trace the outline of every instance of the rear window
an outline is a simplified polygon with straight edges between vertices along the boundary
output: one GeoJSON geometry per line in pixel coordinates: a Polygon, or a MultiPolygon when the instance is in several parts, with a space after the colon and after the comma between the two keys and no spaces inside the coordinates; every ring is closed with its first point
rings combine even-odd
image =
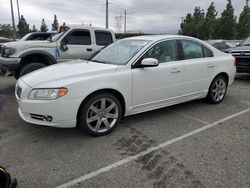
{"type": "Polygon", "coordinates": [[[95,31],[96,44],[102,46],[106,46],[112,43],[113,43],[113,39],[111,33],[107,31],[95,31]]]}

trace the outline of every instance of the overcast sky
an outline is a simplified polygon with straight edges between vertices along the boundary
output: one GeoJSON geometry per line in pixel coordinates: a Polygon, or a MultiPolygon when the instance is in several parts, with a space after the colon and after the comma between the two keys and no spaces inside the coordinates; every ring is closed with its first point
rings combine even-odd
{"type": "MultiPolygon", "coordinates": [[[[123,15],[125,10],[127,11],[127,29],[130,31],[140,31],[150,33],[169,33],[174,34],[178,32],[181,20],[181,17],[185,16],[189,12],[193,12],[195,6],[199,6],[206,11],[208,7],[213,0],[150,0],[152,1],[146,0],[109,0],[110,3],[109,8],[110,15],[109,16],[110,28],[117,31],[115,24],[115,17],[123,15]]],[[[105,27],[105,0],[19,0],[20,9],[20,13],[23,14],[26,20],[30,25],[31,28],[34,23],[38,29],[40,27],[42,18],[44,18],[50,29],[52,23],[54,14],[56,14],[61,25],[64,21],[68,24],[91,24],[94,26],[98,26],[105,27]]],[[[11,23],[10,0],[0,0],[0,23],[11,23]]],[[[245,4],[245,0],[231,0],[235,9],[235,15],[238,17],[245,4]]],[[[225,8],[227,0],[214,0],[216,8],[220,15],[225,8]]],[[[18,20],[17,15],[16,0],[13,0],[15,10],[15,20],[18,20]]],[[[122,27],[124,22],[123,17],[121,23],[122,27]]],[[[123,32],[123,27],[119,30],[123,32]]]]}

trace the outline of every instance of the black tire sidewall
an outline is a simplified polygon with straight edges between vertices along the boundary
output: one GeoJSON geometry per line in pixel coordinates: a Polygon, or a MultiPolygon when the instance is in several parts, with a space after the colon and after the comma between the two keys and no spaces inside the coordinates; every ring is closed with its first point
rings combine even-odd
{"type": "Polygon", "coordinates": [[[207,101],[212,104],[217,104],[221,103],[224,99],[226,95],[227,91],[228,84],[226,78],[220,75],[216,77],[211,84],[209,88],[209,91],[207,97],[207,101]],[[214,100],[212,92],[214,85],[215,84],[217,80],[220,80],[218,79],[223,79],[226,85],[225,92],[225,93],[222,99],[219,101],[214,100]]]}
{"type": "Polygon", "coordinates": [[[46,67],[46,65],[42,63],[34,63],[36,62],[29,64],[23,67],[20,72],[19,77],[23,76],[36,70],[46,67]]]}
{"type": "Polygon", "coordinates": [[[81,105],[79,113],[78,124],[81,130],[91,135],[92,136],[103,136],[108,134],[113,131],[120,122],[121,121],[122,113],[122,109],[120,101],[113,95],[105,92],[106,93],[102,93],[96,94],[86,99],[86,101],[81,105]],[[88,126],[86,122],[86,116],[88,108],[97,100],[102,98],[106,98],[111,99],[115,102],[118,107],[119,113],[118,111],[118,116],[117,120],[115,124],[112,128],[105,132],[99,133],[92,131],[88,126]]]}

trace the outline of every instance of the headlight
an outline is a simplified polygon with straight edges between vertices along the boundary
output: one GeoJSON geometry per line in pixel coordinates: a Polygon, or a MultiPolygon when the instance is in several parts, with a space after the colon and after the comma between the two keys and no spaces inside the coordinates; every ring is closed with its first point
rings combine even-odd
{"type": "Polygon", "coordinates": [[[16,49],[9,47],[5,47],[3,55],[7,57],[15,53],[16,51],[16,49]]]}
{"type": "Polygon", "coordinates": [[[67,88],[51,88],[49,89],[35,89],[31,91],[29,95],[29,99],[42,100],[51,100],[56,99],[60,97],[65,96],[67,94],[68,90],[67,88]]]}

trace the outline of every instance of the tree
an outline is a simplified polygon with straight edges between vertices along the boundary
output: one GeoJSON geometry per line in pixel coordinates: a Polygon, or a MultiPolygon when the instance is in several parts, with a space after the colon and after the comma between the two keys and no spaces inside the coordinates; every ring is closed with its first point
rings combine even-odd
{"type": "Polygon", "coordinates": [[[236,26],[236,17],[234,15],[234,9],[232,5],[231,0],[228,0],[228,2],[225,10],[222,12],[221,17],[221,25],[219,29],[220,36],[219,37],[224,39],[229,40],[235,39],[237,35],[236,26]]]}
{"type": "Polygon", "coordinates": [[[205,13],[204,15],[204,10],[201,10],[200,7],[195,7],[195,9],[193,15],[189,13],[187,14],[185,19],[184,20],[181,24],[181,30],[178,32],[181,34],[196,37],[203,39],[204,37],[204,33],[203,29],[204,25],[204,19],[205,13]]]}
{"type": "Polygon", "coordinates": [[[12,37],[12,34],[13,30],[10,24],[2,24],[4,25],[0,24],[0,36],[10,38],[12,37]]]}
{"type": "Polygon", "coordinates": [[[54,21],[52,25],[52,31],[58,31],[59,25],[57,18],[56,14],[55,16],[54,14],[54,21]]]}
{"type": "Polygon", "coordinates": [[[41,32],[47,32],[48,30],[47,26],[43,17],[42,22],[40,29],[41,32]]]}
{"type": "Polygon", "coordinates": [[[237,27],[238,34],[238,38],[242,39],[248,37],[250,34],[250,9],[248,4],[249,2],[249,0],[246,0],[246,4],[243,9],[243,10],[240,15],[239,20],[237,27]]]}
{"type": "Polygon", "coordinates": [[[29,33],[29,23],[28,25],[23,15],[21,15],[21,17],[17,26],[18,30],[17,32],[19,37],[22,37],[28,33],[29,33]]]}
{"type": "Polygon", "coordinates": [[[213,1],[208,8],[207,11],[205,19],[205,27],[204,25],[205,33],[205,38],[206,40],[214,38],[214,35],[217,29],[216,27],[217,25],[218,19],[217,21],[216,17],[218,14],[218,13],[215,8],[214,3],[213,1]]]}
{"type": "Polygon", "coordinates": [[[33,25],[31,32],[38,32],[38,30],[37,30],[35,25],[33,25]]]}

